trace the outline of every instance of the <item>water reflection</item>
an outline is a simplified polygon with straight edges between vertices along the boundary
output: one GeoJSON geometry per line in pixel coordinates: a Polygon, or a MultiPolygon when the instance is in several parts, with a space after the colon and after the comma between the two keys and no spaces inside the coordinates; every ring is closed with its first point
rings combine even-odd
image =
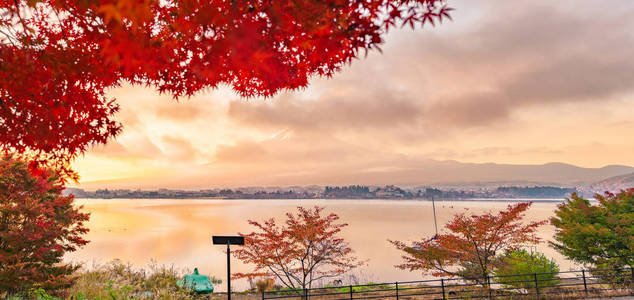
{"type": "MultiPolygon", "coordinates": [[[[282,219],[286,212],[295,210],[296,206],[326,206],[326,212],[336,212],[348,225],[342,233],[360,259],[369,259],[368,266],[353,272],[358,281],[390,282],[422,279],[421,273],[397,270],[394,265],[400,263],[400,253],[388,243],[386,239],[413,240],[434,234],[432,203],[428,201],[350,200],[193,200],[79,199],[78,203],[84,205],[86,211],[91,212],[90,232],[86,237],[92,242],[82,249],[68,255],[66,260],[86,262],[90,265],[94,262],[101,263],[114,259],[119,259],[141,266],[147,265],[153,259],[158,263],[190,270],[197,266],[202,273],[214,275],[225,280],[226,258],[223,247],[211,245],[211,236],[251,231],[247,219],[262,220],[273,217],[282,219]]],[[[456,213],[467,211],[475,213],[505,208],[509,203],[497,202],[463,202],[441,201],[436,203],[439,229],[456,213]]],[[[551,217],[557,203],[535,203],[527,213],[527,220],[542,220],[551,217]]],[[[573,264],[543,243],[536,248],[558,262],[563,270],[574,268],[573,264]]],[[[554,229],[551,225],[542,226],[538,235],[547,240],[553,236],[554,229]]],[[[231,271],[238,272],[247,271],[251,269],[234,260],[231,271]]],[[[248,286],[245,281],[237,281],[235,287],[244,289],[248,286]]],[[[222,291],[224,287],[220,285],[217,290],[222,291]]]]}

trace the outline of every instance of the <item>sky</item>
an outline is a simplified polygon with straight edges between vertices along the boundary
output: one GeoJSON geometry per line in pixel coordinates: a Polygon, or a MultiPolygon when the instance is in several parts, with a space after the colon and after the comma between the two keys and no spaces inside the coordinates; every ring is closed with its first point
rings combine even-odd
{"type": "Polygon", "coordinates": [[[192,97],[175,100],[151,88],[126,85],[107,92],[122,106],[117,118],[123,125],[123,133],[106,145],[94,147],[72,164],[81,176],[79,187],[176,188],[184,189],[268,185],[349,184],[363,183],[348,171],[354,170],[370,174],[372,183],[390,183],[389,172],[412,165],[433,169],[435,161],[534,165],[556,161],[584,167],[599,167],[616,164],[634,166],[634,71],[634,1],[574,1],[466,1],[448,0],[453,20],[434,27],[394,30],[388,34],[380,52],[375,51],[352,62],[332,78],[313,78],[306,89],[284,92],[267,99],[243,99],[228,87],[204,91],[192,97]]]}

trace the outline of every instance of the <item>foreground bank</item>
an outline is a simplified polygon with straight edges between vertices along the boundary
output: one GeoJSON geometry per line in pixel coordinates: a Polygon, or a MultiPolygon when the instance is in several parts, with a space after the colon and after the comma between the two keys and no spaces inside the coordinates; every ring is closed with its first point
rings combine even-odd
{"type": "MultiPolygon", "coordinates": [[[[250,289],[233,293],[232,299],[246,300],[275,299],[312,299],[316,300],[339,299],[467,299],[479,298],[520,299],[583,299],[595,297],[608,297],[628,295],[634,295],[634,269],[588,270],[504,276],[488,276],[489,285],[484,287],[471,281],[457,278],[446,278],[419,281],[384,283],[369,283],[358,285],[327,285],[322,287],[303,290],[293,290],[274,285],[272,281],[255,281],[250,289]]],[[[71,299],[76,300],[101,299],[226,299],[226,293],[197,294],[177,283],[184,273],[172,267],[152,265],[145,269],[135,269],[130,264],[119,261],[114,261],[105,265],[92,266],[90,270],[81,269],[75,274],[76,280],[72,286],[64,290],[56,290],[56,296],[49,295],[46,290],[36,287],[19,295],[0,295],[3,299],[18,300],[28,299],[47,300],[71,299]]],[[[212,276],[209,280],[217,286],[222,282],[212,276]]]]}

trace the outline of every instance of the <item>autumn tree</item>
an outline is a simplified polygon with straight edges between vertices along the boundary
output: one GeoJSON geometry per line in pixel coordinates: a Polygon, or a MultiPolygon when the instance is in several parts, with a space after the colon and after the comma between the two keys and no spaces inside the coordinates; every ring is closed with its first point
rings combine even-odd
{"type": "Polygon", "coordinates": [[[564,203],[560,204],[555,212],[555,217],[551,218],[551,224],[556,226],[555,241],[550,244],[561,253],[573,261],[587,265],[594,268],[613,268],[634,267],[634,189],[628,189],[615,194],[607,192],[603,195],[598,194],[594,196],[598,203],[593,204],[588,200],[574,193],[564,203]]]}
{"type": "Polygon", "coordinates": [[[475,281],[483,286],[487,287],[489,282],[485,279],[501,264],[498,255],[507,251],[512,251],[528,243],[537,243],[541,241],[535,234],[537,228],[547,221],[523,223],[524,213],[532,203],[517,203],[495,214],[490,212],[480,215],[457,214],[450,222],[445,225],[445,232],[438,235],[408,244],[401,241],[389,241],[398,249],[404,252],[403,257],[404,263],[395,267],[412,271],[419,270],[425,273],[429,272],[434,276],[455,276],[475,281]]]}
{"type": "Polygon", "coordinates": [[[2,0],[0,4],[0,146],[6,151],[23,152],[28,150],[41,160],[67,161],[84,152],[89,145],[105,143],[121,131],[121,125],[112,118],[119,108],[115,101],[106,96],[105,91],[126,82],[151,86],[176,97],[189,96],[203,89],[227,85],[243,96],[270,96],[282,90],[305,87],[312,76],[331,76],[360,54],[379,47],[387,30],[396,26],[434,24],[448,18],[450,9],[443,0],[332,0],[324,1],[302,0],[280,1],[226,0],[199,1],[194,0],[2,0]]]}
{"type": "Polygon", "coordinates": [[[70,275],[76,268],[61,261],[65,253],[73,251],[87,243],[82,237],[88,230],[83,225],[88,219],[88,214],[82,213],[73,204],[74,197],[61,195],[63,186],[54,172],[44,169],[29,170],[25,162],[8,157],[0,158],[0,293],[23,293],[36,284],[49,291],[69,286],[72,282],[70,275]]]}
{"type": "Polygon", "coordinates": [[[255,227],[256,231],[246,234],[242,234],[245,238],[245,246],[231,253],[243,262],[255,266],[253,272],[234,274],[238,278],[251,278],[260,277],[273,278],[285,286],[292,289],[302,289],[311,288],[316,281],[336,277],[365,263],[353,256],[353,251],[345,240],[338,235],[347,224],[343,223],[338,223],[339,217],[333,213],[322,216],[323,207],[316,206],[311,210],[299,206],[296,214],[288,213],[283,225],[278,225],[277,221],[272,218],[262,223],[250,220],[249,224],[255,227]]]}

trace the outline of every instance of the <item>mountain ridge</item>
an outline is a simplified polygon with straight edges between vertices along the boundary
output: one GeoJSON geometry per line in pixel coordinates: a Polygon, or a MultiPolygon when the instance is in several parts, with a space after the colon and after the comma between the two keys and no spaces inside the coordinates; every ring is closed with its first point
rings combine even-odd
{"type": "Polygon", "coordinates": [[[591,189],[597,191],[617,191],[623,189],[630,188],[634,187],[634,172],[626,174],[619,175],[606,178],[591,185],[591,189]]]}
{"type": "Polygon", "coordinates": [[[379,163],[371,168],[345,169],[335,169],[319,168],[302,170],[298,173],[280,174],[273,170],[260,171],[256,176],[233,176],[222,174],[174,175],[169,177],[148,179],[138,178],[131,178],[90,182],[83,182],[73,187],[88,188],[196,188],[253,186],[332,185],[347,185],[351,184],[378,185],[392,184],[406,186],[500,182],[541,184],[573,186],[578,185],[589,185],[613,177],[634,173],[634,167],[623,165],[608,165],[597,168],[582,167],[560,162],[552,162],[541,164],[503,164],[490,162],[482,163],[461,162],[453,160],[428,160],[405,160],[379,163]]]}

